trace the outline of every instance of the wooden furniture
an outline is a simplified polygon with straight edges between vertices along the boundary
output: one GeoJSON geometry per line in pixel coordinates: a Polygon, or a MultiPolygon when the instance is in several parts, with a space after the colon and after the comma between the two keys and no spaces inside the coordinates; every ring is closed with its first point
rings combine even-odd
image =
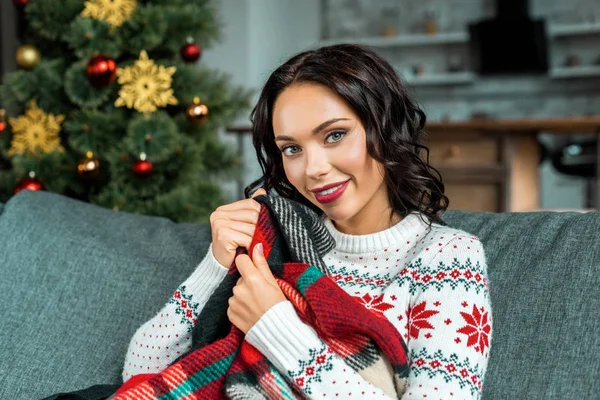
{"type": "Polygon", "coordinates": [[[426,124],[427,143],[430,148],[430,163],[439,170],[445,183],[447,195],[450,199],[450,208],[474,211],[511,211],[515,212],[538,210],[540,206],[540,199],[538,166],[541,155],[537,137],[537,133],[572,134],[588,133],[600,136],[600,117],[572,117],[545,119],[528,119],[500,120],[482,119],[452,122],[434,122],[426,124]]]}
{"type": "MultiPolygon", "coordinates": [[[[479,119],[451,122],[431,122],[426,125],[426,143],[430,150],[430,162],[441,173],[447,194],[450,200],[450,209],[459,209],[472,211],[513,212],[538,210],[540,206],[540,198],[538,166],[541,155],[537,137],[537,133],[572,134],[580,134],[585,133],[597,135],[600,148],[600,116],[591,117],[572,117],[545,119],[526,119],[504,120],[479,119]]],[[[240,134],[240,146],[242,134],[250,134],[250,127],[230,127],[227,132],[240,134]]],[[[600,166],[596,180],[596,208],[600,210],[600,166]]],[[[240,182],[240,192],[243,199],[242,186],[240,182]]],[[[596,156],[600,157],[600,149],[596,156]]]]}

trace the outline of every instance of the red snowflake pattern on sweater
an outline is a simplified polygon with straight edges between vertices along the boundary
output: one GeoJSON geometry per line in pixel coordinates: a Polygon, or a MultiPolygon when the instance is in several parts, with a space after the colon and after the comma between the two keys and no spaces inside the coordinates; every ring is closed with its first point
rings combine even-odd
{"type": "MultiPolygon", "coordinates": [[[[336,242],[338,247],[324,257],[328,276],[357,301],[372,312],[389,320],[405,339],[410,367],[406,393],[411,398],[440,398],[442,392],[449,395],[443,398],[480,399],[491,345],[493,320],[486,261],[482,245],[476,237],[448,227],[428,226],[425,221],[407,216],[400,226],[376,233],[368,241],[360,237],[340,237],[336,242]]],[[[322,344],[307,333],[298,337],[282,348],[279,341],[264,343],[261,351],[272,356],[281,369],[271,371],[272,380],[289,380],[297,397],[379,399],[388,398],[366,379],[355,373],[333,353],[344,354],[332,340],[322,344]],[[290,345],[295,349],[296,357],[291,356],[290,345]]],[[[124,369],[124,376],[164,367],[163,359],[168,362],[177,357],[181,349],[191,348],[191,335],[177,337],[175,333],[186,334],[187,326],[195,324],[194,302],[200,302],[197,312],[205,305],[207,287],[186,281],[181,286],[189,285],[188,291],[180,287],[165,312],[168,317],[169,330],[163,332],[160,324],[166,327],[161,313],[153,322],[159,322],[152,331],[143,331],[138,335],[152,334],[150,348],[144,344],[145,352],[136,358],[133,352],[124,369]],[[153,331],[161,329],[160,337],[153,331]]],[[[290,318],[289,316],[258,320],[266,331],[279,332],[290,318]]],[[[138,337],[131,342],[136,346],[138,337]]]]}
{"type": "Polygon", "coordinates": [[[386,311],[394,307],[394,305],[387,303],[383,301],[384,294],[377,296],[371,296],[368,292],[366,294],[358,298],[362,303],[366,309],[382,314],[386,311]]]}
{"type": "Polygon", "coordinates": [[[459,312],[467,324],[459,329],[458,328],[457,333],[468,335],[467,347],[475,346],[474,349],[484,355],[485,347],[489,348],[489,336],[491,331],[491,327],[489,317],[489,313],[482,307],[479,308],[475,305],[473,305],[473,309],[471,314],[464,312],[459,312]]]}
{"type": "Polygon", "coordinates": [[[434,329],[434,326],[427,320],[431,317],[439,313],[439,311],[430,309],[430,310],[425,309],[427,306],[426,301],[424,301],[411,308],[407,313],[409,321],[409,335],[411,339],[418,339],[419,335],[421,329],[434,329]]]}

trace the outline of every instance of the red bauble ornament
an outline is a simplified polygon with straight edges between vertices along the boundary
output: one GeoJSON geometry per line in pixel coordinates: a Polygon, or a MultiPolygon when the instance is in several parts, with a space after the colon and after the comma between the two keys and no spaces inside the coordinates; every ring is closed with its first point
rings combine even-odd
{"type": "Polygon", "coordinates": [[[5,110],[1,109],[0,110],[0,136],[6,128],[5,115],[5,110]]]}
{"type": "Polygon", "coordinates": [[[199,46],[197,44],[193,43],[188,43],[181,47],[180,54],[184,61],[191,63],[196,61],[200,58],[201,54],[201,50],[199,46]]]}
{"type": "Polygon", "coordinates": [[[145,177],[150,176],[153,172],[153,165],[150,161],[146,160],[146,154],[142,153],[139,160],[135,162],[132,168],[134,173],[138,176],[141,177],[145,177]]]}
{"type": "Polygon", "coordinates": [[[17,185],[14,190],[14,194],[16,195],[18,193],[23,190],[27,190],[38,191],[45,190],[45,188],[42,182],[41,181],[34,177],[27,177],[17,184],[17,185]]]}
{"type": "Polygon", "coordinates": [[[22,7],[26,6],[29,2],[29,0],[13,0],[13,3],[18,7],[22,7]]]}
{"type": "Polygon", "coordinates": [[[92,57],[89,61],[86,70],[86,75],[93,86],[98,87],[105,87],[114,81],[116,74],[116,63],[111,57],[100,54],[92,57]]]}

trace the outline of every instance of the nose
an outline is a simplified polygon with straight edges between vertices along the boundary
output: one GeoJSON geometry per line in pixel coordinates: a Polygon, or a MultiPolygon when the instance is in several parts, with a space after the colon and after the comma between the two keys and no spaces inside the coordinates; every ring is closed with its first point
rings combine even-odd
{"type": "Polygon", "coordinates": [[[308,179],[318,180],[329,172],[331,168],[327,157],[325,153],[317,150],[312,150],[309,152],[307,151],[306,163],[305,174],[308,179]]]}

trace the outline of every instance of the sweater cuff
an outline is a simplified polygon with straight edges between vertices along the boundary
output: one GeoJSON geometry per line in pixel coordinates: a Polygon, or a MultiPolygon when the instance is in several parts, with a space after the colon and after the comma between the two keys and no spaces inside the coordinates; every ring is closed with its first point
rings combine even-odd
{"type": "Polygon", "coordinates": [[[209,247],[206,255],[186,282],[187,290],[195,295],[201,295],[207,292],[210,294],[222,281],[228,273],[228,269],[223,266],[215,259],[212,248],[212,242],[209,247]]]}
{"type": "Polygon", "coordinates": [[[290,301],[283,301],[272,306],[248,332],[245,339],[273,363],[279,370],[285,370],[296,367],[299,360],[306,358],[310,349],[322,346],[322,342],[313,328],[303,322],[299,317],[290,301]]]}

